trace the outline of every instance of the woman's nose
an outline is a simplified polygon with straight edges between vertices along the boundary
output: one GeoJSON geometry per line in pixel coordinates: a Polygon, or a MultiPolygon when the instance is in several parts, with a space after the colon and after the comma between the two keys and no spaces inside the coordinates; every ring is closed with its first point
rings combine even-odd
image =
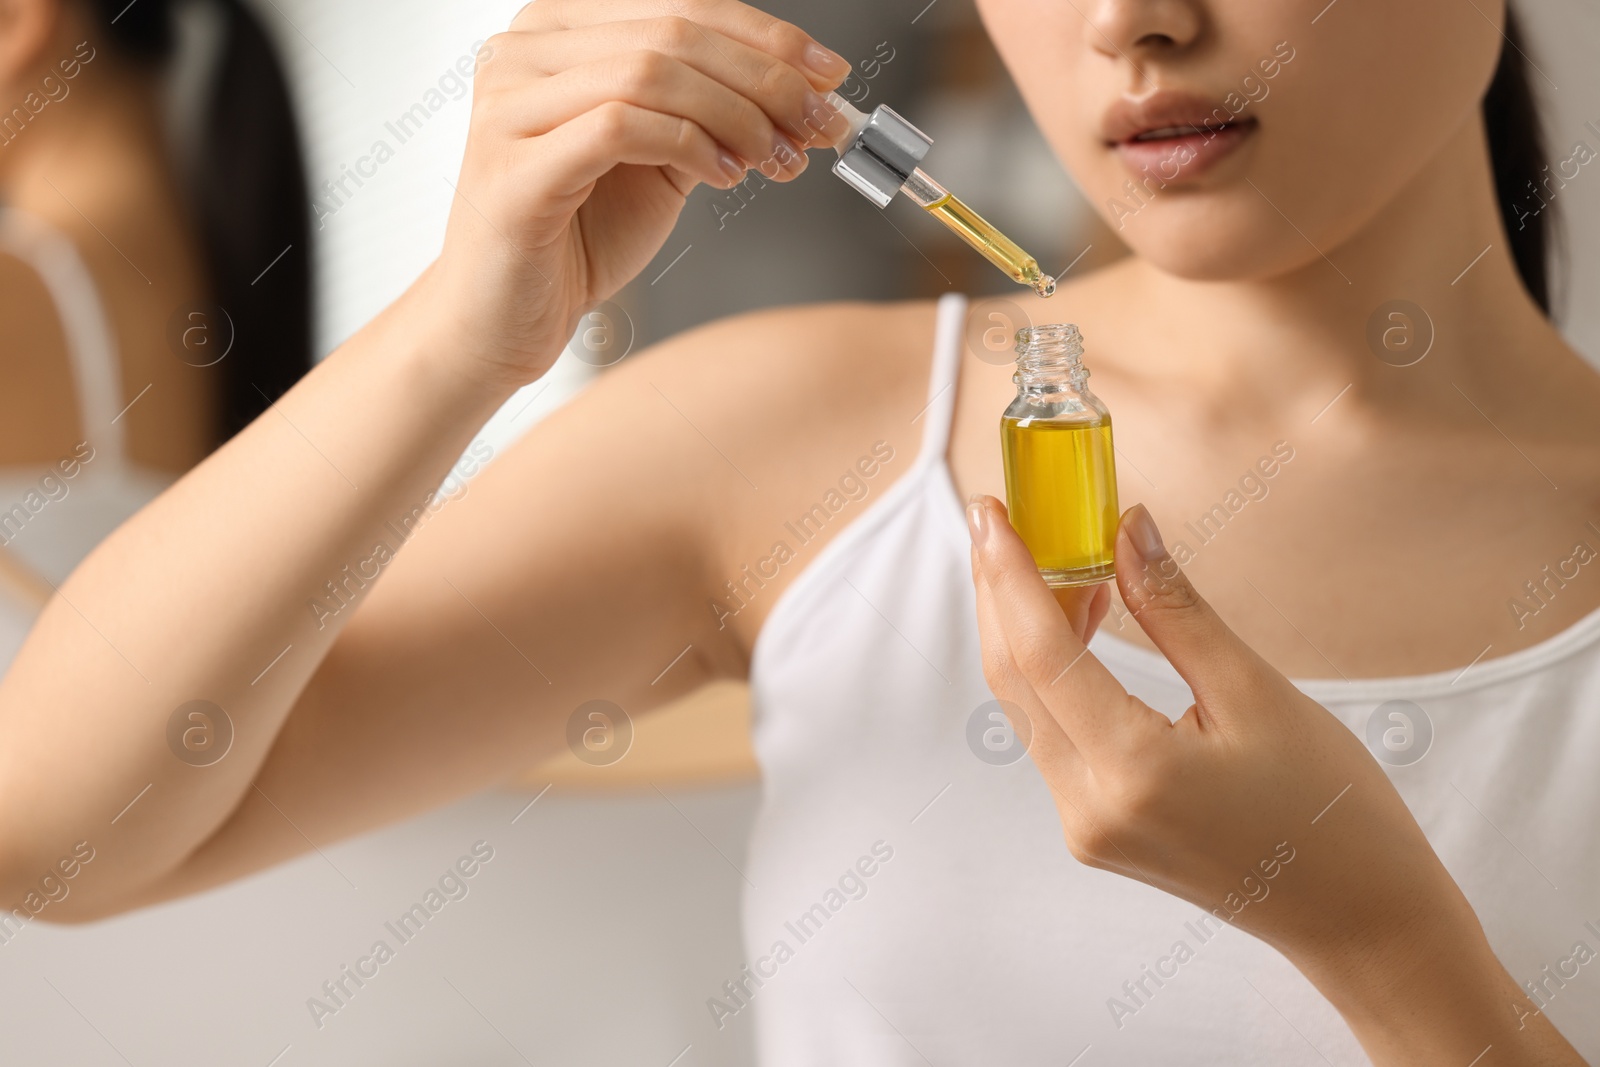
{"type": "Polygon", "coordinates": [[[1120,56],[1136,63],[1140,53],[1160,52],[1183,48],[1193,43],[1202,30],[1204,19],[1200,4],[1192,0],[1100,0],[1092,6],[1089,21],[1097,32],[1089,35],[1092,47],[1111,57],[1120,56]]]}

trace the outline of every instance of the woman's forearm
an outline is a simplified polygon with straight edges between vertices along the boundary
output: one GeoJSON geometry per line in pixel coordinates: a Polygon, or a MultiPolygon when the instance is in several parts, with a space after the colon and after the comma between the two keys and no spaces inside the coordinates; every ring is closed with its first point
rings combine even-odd
{"type": "Polygon", "coordinates": [[[95,854],[47,917],[68,920],[113,911],[124,893],[169,871],[220,825],[247,790],[298,695],[363,596],[467,443],[512,388],[472,380],[432,350],[450,339],[431,337],[407,298],[355,336],[249,427],[117,531],[82,563],[49,604],[0,687],[0,732],[7,740],[0,758],[0,908],[11,908],[82,841],[95,854]],[[224,712],[191,718],[178,710],[193,701],[207,701],[224,712]],[[231,723],[232,740],[220,760],[216,743],[231,723]]]}
{"type": "Polygon", "coordinates": [[[1458,1067],[1578,1067],[1585,1062],[1513,980],[1494,953],[1469,905],[1453,884],[1440,894],[1445,902],[1420,906],[1410,920],[1389,931],[1355,931],[1341,946],[1295,961],[1337,1008],[1377,1067],[1412,1067],[1436,1064],[1458,1067]]]}

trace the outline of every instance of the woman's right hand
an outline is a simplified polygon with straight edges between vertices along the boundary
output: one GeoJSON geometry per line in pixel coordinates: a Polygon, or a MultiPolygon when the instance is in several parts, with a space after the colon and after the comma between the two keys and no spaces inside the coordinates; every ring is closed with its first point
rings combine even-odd
{"type": "Polygon", "coordinates": [[[806,168],[805,146],[821,146],[845,131],[844,123],[821,99],[850,72],[849,64],[794,26],[734,0],[539,0],[524,7],[508,31],[490,39],[479,55],[470,132],[441,255],[405,299],[443,353],[472,376],[498,386],[525,384],[544,373],[565,345],[579,316],[632,279],[658,253],[697,183],[729,190],[755,168],[765,180],[789,181],[806,168]]]}

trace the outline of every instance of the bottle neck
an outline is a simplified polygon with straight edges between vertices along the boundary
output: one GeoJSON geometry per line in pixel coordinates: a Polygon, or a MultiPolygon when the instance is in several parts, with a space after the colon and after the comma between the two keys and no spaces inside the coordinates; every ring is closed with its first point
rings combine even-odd
{"type": "Polygon", "coordinates": [[[1082,363],[1082,337],[1076,326],[1069,324],[1057,324],[1023,328],[1016,332],[1016,371],[1013,378],[1022,393],[1044,393],[1082,390],[1090,372],[1082,363]]]}

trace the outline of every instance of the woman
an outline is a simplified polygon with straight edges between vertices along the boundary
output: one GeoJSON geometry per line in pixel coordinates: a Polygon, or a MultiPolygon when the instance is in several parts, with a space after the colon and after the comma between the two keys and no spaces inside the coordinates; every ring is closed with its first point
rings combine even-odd
{"type": "Polygon", "coordinates": [[[0,35],[0,273],[0,353],[0,580],[0,664],[8,663],[44,600],[98,541],[292,385],[311,363],[304,183],[285,84],[263,33],[246,11],[226,2],[206,6],[181,69],[172,69],[179,28],[167,2],[27,0],[9,6],[0,35]]]}
{"type": "Polygon", "coordinates": [[[474,790],[557,748],[593,698],[636,713],[720,675],[751,678],[767,795],[746,871],[749,967],[707,998],[716,1027],[753,1012],[765,1063],[1112,1062],[1573,1063],[1600,1050],[1579,941],[1600,880],[1590,771],[1599,597],[1576,576],[1514,618],[1505,600],[1584,532],[1600,471],[1595,378],[1545,318],[1536,242],[1509,247],[1498,197],[1533,158],[1508,152],[1503,122],[1529,122],[1518,53],[1501,37],[1503,10],[1428,0],[1376,15],[1252,0],[1107,1],[1089,11],[983,0],[983,16],[1044,131],[1096,203],[1126,197],[1141,164],[1184,155],[1183,171],[1116,211],[1137,259],[1073,283],[1029,314],[1081,323],[1100,392],[1117,416],[1127,513],[1118,542],[1118,594],[1137,623],[1103,635],[1109,593],[1049,596],[999,509],[995,418],[1013,391],[1005,371],[961,356],[964,304],[791,308],[712,325],[630,361],[496,462],[460,502],[427,508],[473,431],[513,389],[546,370],[581,312],[649,262],[696,182],[729,188],[750,165],[787,178],[806,165],[794,141],[847,66],[799,30],[732,1],[540,0],[490,43],[444,252],[402,299],[89,557],[47,611],[3,686],[5,885],[16,895],[82,840],[97,852],[48,919],[77,922],[194,891],[474,790]],[[1433,752],[1388,776],[1349,730],[1392,701],[1434,724],[1433,752]],[[1397,298],[1423,306],[1438,338],[1421,363],[1392,367],[1364,343],[1369,317],[1397,298]],[[994,692],[1030,723],[1032,762],[984,763],[964,739],[994,692]],[[1202,544],[1161,541],[1243,485],[1271,485],[1202,544]],[[173,756],[194,700],[229,746],[203,767],[173,756]]]}

